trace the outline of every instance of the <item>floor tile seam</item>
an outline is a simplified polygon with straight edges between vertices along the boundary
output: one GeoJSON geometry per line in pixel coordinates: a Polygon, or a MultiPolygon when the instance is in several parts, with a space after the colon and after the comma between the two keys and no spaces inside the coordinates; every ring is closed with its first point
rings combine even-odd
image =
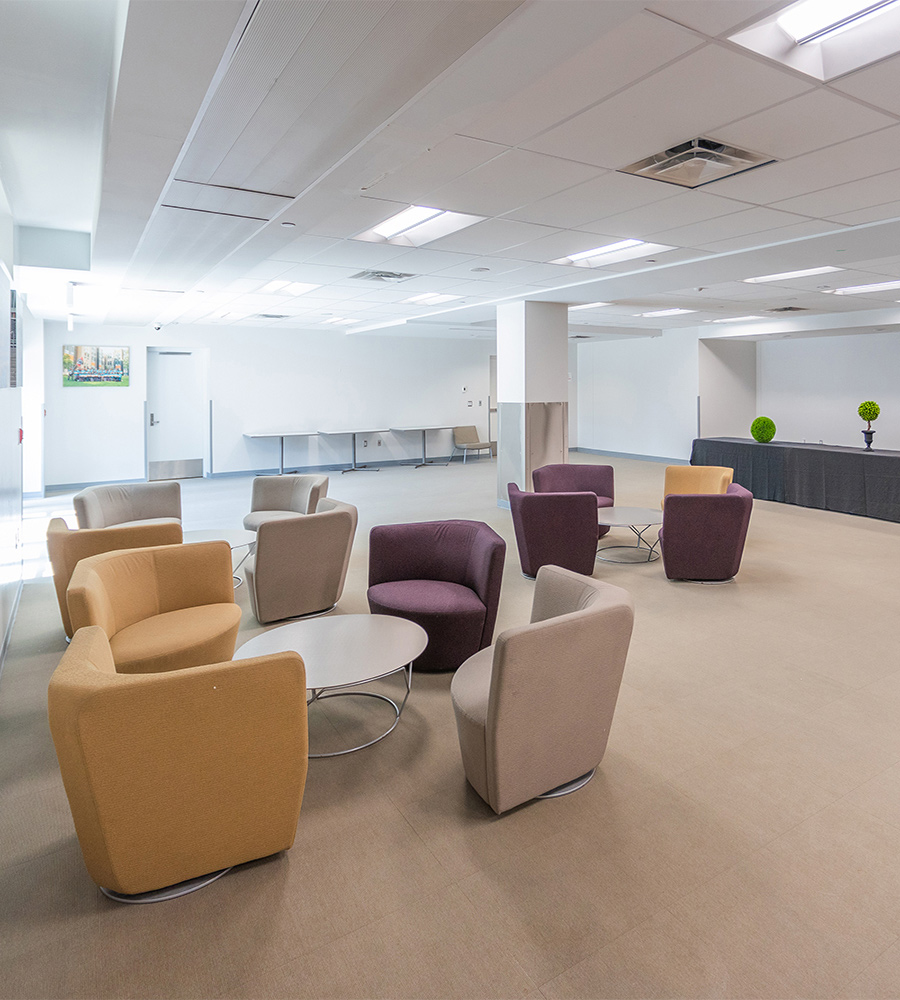
{"type": "Polygon", "coordinates": [[[830,804],[831,806],[843,804],[849,806],[857,812],[863,812],[871,819],[894,829],[900,831],[900,823],[886,818],[874,813],[869,809],[858,804],[844,803],[844,799],[846,799],[864,785],[879,777],[887,771],[896,766],[895,763],[881,772],[869,778],[845,792],[841,797],[830,804]]]}
{"type": "MultiPolygon", "coordinates": [[[[0,856],[0,874],[11,872],[15,869],[24,865],[31,864],[59,853],[68,849],[69,845],[66,841],[58,842],[58,846],[48,848],[32,855],[27,859],[10,863],[4,862],[0,856]]],[[[71,838],[75,839],[74,827],[71,832],[71,838]]]]}
{"type": "Polygon", "coordinates": [[[900,935],[899,935],[880,952],[861,970],[844,983],[841,984],[842,988],[850,987],[859,979],[889,951],[897,946],[900,941],[900,935]]]}

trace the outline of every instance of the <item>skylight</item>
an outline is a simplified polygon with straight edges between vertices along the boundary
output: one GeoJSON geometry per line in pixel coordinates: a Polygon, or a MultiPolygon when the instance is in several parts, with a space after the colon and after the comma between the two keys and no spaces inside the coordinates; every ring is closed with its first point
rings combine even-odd
{"type": "Polygon", "coordinates": [[[742,279],[745,283],[765,283],[783,280],[786,280],[845,270],[844,268],[832,266],[821,267],[784,272],[742,279]]]}

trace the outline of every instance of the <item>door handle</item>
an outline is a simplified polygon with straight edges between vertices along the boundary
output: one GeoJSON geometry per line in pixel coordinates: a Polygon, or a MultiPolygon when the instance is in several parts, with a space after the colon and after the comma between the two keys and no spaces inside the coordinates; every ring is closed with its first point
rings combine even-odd
{"type": "Polygon", "coordinates": [[[156,419],[155,420],[155,416],[151,411],[150,416],[150,426],[152,427],[162,422],[156,419]]]}

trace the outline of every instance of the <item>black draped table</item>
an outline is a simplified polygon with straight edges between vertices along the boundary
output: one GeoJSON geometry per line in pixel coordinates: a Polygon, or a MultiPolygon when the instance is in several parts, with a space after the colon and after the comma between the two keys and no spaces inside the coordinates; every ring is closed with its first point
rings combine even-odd
{"type": "Polygon", "coordinates": [[[803,506],[849,513],[900,522],[900,452],[883,450],[866,451],[862,448],[781,442],[760,443],[743,438],[700,438],[693,441],[691,464],[726,466],[734,469],[734,481],[752,492],[755,498],[790,503],[803,506]]]}

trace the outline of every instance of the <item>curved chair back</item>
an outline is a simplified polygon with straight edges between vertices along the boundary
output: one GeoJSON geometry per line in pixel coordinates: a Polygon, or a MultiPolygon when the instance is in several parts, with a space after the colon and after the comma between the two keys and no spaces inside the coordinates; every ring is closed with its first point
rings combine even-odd
{"type": "Polygon", "coordinates": [[[624,589],[553,566],[544,566],[538,572],[530,624],[503,631],[494,645],[486,710],[471,707],[484,696],[474,690],[457,692],[458,686],[471,685],[481,690],[484,676],[474,657],[460,668],[453,682],[454,703],[460,693],[469,704],[469,717],[457,711],[461,747],[466,773],[473,786],[498,814],[578,778],[597,766],[605,753],[632,632],[634,611],[630,596],[624,589]],[[483,713],[483,729],[471,718],[483,713]],[[477,668],[470,674],[469,663],[477,668]]]}
{"type": "Polygon", "coordinates": [[[592,492],[528,493],[519,490],[515,483],[509,483],[508,494],[522,572],[526,577],[535,578],[541,566],[553,564],[590,577],[594,570],[598,536],[596,495],[592,492]]]}
{"type": "Polygon", "coordinates": [[[753,494],[738,484],[730,484],[725,495],[691,494],[670,496],[666,501],[660,539],[664,567],[668,579],[722,581],[732,579],[739,570],[752,510],[753,494]]]}
{"type": "Polygon", "coordinates": [[[164,519],[180,522],[182,514],[180,484],[175,481],[142,483],[89,487],[74,496],[73,503],[79,528],[101,528],[140,521],[164,519]]]}
{"type": "Polygon", "coordinates": [[[297,474],[278,476],[255,476],[252,486],[251,511],[291,511],[301,514],[309,514],[315,512],[319,500],[326,496],[329,482],[328,476],[314,474],[297,474]]]}
{"type": "Polygon", "coordinates": [[[532,476],[534,489],[537,493],[592,492],[600,498],[608,498],[610,507],[614,504],[614,470],[612,466],[587,464],[552,464],[533,470],[532,476]]]}
{"type": "Polygon", "coordinates": [[[298,653],[282,653],[234,662],[223,662],[160,674],[117,674],[107,638],[100,627],[78,630],[49,683],[48,700],[50,727],[80,846],[90,877],[101,886],[126,895],[151,891],[284,850],[293,844],[307,773],[307,718],[304,664],[298,653]]]}
{"type": "Polygon", "coordinates": [[[470,588],[485,606],[486,610],[480,648],[490,644],[498,610],[506,543],[492,528],[482,522],[465,519],[375,526],[371,529],[369,543],[369,586],[401,580],[440,580],[461,584],[470,588]]]}
{"type": "Polygon", "coordinates": [[[252,610],[261,624],[331,610],[342,594],[358,519],[357,507],[329,498],[318,501],[316,513],[265,522],[258,527],[255,553],[245,565],[252,610]]]}
{"type": "Polygon", "coordinates": [[[53,518],[48,526],[47,545],[59,607],[66,635],[71,637],[73,633],[66,597],[67,588],[76,565],[80,560],[95,555],[115,550],[182,543],[183,539],[182,526],[178,523],[152,523],[121,527],[117,526],[101,529],[88,529],[70,530],[63,518],[53,518]]]}
{"type": "Polygon", "coordinates": [[[665,505],[666,498],[670,495],[687,494],[724,494],[733,479],[733,469],[728,467],[708,466],[666,466],[663,499],[661,506],[665,505]]]}

